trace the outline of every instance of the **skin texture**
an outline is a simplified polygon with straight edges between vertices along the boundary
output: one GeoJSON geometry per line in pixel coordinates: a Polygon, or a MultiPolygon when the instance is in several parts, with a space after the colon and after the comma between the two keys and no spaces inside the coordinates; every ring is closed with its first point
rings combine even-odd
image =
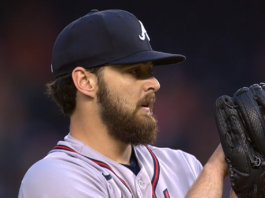
{"type": "MultiPolygon", "coordinates": [[[[76,108],[70,118],[70,134],[77,139],[85,143],[95,150],[118,163],[129,164],[129,161],[131,153],[131,143],[125,142],[116,138],[109,132],[109,128],[102,119],[100,107],[97,94],[99,89],[99,85],[97,77],[93,74],[80,67],[76,67],[72,73],[72,78],[77,89],[76,104],[76,108]]],[[[137,109],[137,103],[148,94],[153,94],[160,89],[160,85],[156,78],[152,74],[152,63],[149,62],[125,66],[107,65],[102,72],[102,77],[107,84],[108,88],[114,96],[119,96],[120,100],[119,102],[124,108],[130,112],[132,112],[136,110],[135,115],[147,119],[153,119],[149,116],[153,113],[141,107],[137,109]]]]}

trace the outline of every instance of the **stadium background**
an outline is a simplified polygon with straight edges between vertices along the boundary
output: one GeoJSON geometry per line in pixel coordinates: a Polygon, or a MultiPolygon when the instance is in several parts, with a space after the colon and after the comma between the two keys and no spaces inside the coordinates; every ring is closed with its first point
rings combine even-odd
{"type": "MultiPolygon", "coordinates": [[[[69,0],[56,0],[52,1],[42,0],[1,0],[0,5],[0,167],[0,197],[7,198],[17,197],[19,186],[25,172],[33,163],[45,156],[54,145],[68,133],[69,120],[60,114],[56,106],[45,94],[45,83],[50,82],[54,79],[50,71],[51,53],[54,40],[61,30],[70,22],[86,14],[92,9],[123,9],[133,13],[142,21],[149,35],[153,49],[161,51],[184,54],[188,59],[182,64],[155,68],[155,75],[161,83],[161,88],[157,95],[157,101],[154,112],[159,122],[160,133],[156,145],[183,150],[193,154],[204,164],[217,146],[219,141],[215,126],[213,108],[216,98],[223,94],[232,95],[238,88],[265,81],[265,11],[265,1],[247,0],[236,1],[214,0],[203,0],[199,1],[183,0],[145,1],[141,0],[127,1],[111,0],[107,1],[69,0]]],[[[229,183],[226,178],[224,198],[228,196],[229,183]]]]}

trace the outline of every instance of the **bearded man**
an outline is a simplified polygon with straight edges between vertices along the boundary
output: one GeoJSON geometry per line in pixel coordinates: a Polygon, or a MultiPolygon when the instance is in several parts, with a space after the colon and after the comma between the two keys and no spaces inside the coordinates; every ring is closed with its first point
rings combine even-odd
{"type": "Polygon", "coordinates": [[[55,80],[47,85],[47,91],[61,109],[64,114],[70,116],[70,129],[68,135],[54,147],[45,158],[34,164],[28,171],[22,181],[19,193],[19,198],[74,198],[131,198],[135,197],[152,198],[184,198],[188,191],[202,170],[202,164],[192,155],[175,149],[153,147],[157,133],[157,122],[153,114],[153,108],[155,101],[155,94],[161,86],[152,73],[153,66],[179,63],[185,60],[184,55],[164,53],[152,50],[150,43],[150,38],[143,24],[131,13],[121,10],[107,10],[103,11],[93,10],[90,13],[74,21],[64,28],[57,38],[53,49],[52,70],[55,80]]]}

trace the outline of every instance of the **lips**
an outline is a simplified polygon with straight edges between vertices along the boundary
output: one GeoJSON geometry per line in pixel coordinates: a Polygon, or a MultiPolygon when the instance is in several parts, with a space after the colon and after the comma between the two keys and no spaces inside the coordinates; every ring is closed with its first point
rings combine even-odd
{"type": "Polygon", "coordinates": [[[150,111],[152,111],[155,101],[155,97],[154,93],[150,93],[152,94],[148,94],[138,101],[137,106],[140,107],[148,109],[150,109],[150,111]]]}
{"type": "Polygon", "coordinates": [[[152,111],[154,104],[155,100],[153,96],[152,98],[145,99],[145,102],[144,100],[141,106],[145,108],[148,108],[152,111]]]}

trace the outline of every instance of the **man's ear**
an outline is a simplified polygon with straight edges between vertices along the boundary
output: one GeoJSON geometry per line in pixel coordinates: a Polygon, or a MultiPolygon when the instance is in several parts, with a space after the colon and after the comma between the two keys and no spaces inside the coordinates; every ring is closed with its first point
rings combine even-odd
{"type": "Polygon", "coordinates": [[[97,78],[95,74],[91,73],[82,67],[76,67],[72,72],[72,78],[75,85],[78,91],[85,95],[89,96],[93,98],[94,98],[96,94],[97,78]]]}

